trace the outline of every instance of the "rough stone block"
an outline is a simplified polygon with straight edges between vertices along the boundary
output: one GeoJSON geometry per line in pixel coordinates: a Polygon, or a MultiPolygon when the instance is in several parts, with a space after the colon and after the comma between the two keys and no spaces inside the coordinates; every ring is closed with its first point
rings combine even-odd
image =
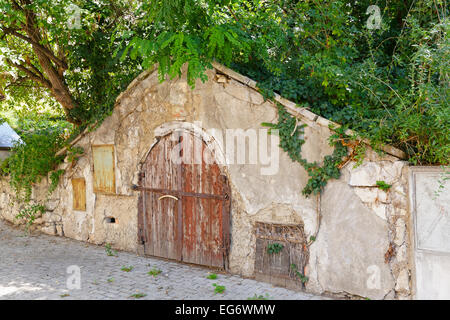
{"type": "Polygon", "coordinates": [[[401,270],[397,278],[397,281],[395,286],[395,290],[398,291],[409,291],[409,277],[407,269],[402,269],[404,270],[401,270]]]}
{"type": "Polygon", "coordinates": [[[376,186],[376,182],[380,179],[381,169],[380,165],[374,162],[368,162],[364,163],[355,169],[351,170],[351,175],[349,183],[350,186],[358,186],[363,187],[376,186]]]}
{"type": "Polygon", "coordinates": [[[396,254],[396,258],[398,262],[402,262],[407,260],[408,256],[407,250],[407,246],[405,244],[398,247],[397,246],[396,254]]]}
{"type": "Polygon", "coordinates": [[[376,201],[379,197],[379,193],[377,188],[363,188],[355,187],[354,190],[356,194],[361,200],[362,201],[366,203],[371,203],[376,202],[376,201]]]}
{"type": "Polygon", "coordinates": [[[225,86],[225,92],[240,100],[242,100],[246,102],[251,102],[250,98],[249,89],[249,88],[233,80],[231,82],[226,85],[225,86]]]}
{"type": "Polygon", "coordinates": [[[257,92],[253,91],[251,91],[250,94],[250,99],[253,104],[259,105],[263,103],[264,103],[264,99],[262,95],[257,92]]]}
{"type": "Polygon", "coordinates": [[[386,217],[387,209],[387,205],[380,203],[375,203],[371,205],[371,207],[375,214],[379,217],[384,220],[387,220],[387,215],[386,217]]]}
{"type": "Polygon", "coordinates": [[[387,161],[383,161],[379,163],[383,164],[381,168],[379,180],[385,181],[386,183],[391,184],[392,184],[400,178],[402,171],[402,169],[406,162],[400,161],[391,162],[387,161]]]}
{"type": "Polygon", "coordinates": [[[396,220],[395,229],[396,230],[395,235],[394,243],[399,246],[400,245],[404,242],[405,238],[406,230],[406,225],[404,220],[400,218],[396,220]]]}

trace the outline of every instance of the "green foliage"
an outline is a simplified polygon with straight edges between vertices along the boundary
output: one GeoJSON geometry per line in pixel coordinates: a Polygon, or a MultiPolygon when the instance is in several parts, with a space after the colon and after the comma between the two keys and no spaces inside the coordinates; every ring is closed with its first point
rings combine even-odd
{"type": "Polygon", "coordinates": [[[61,170],[52,171],[49,176],[50,180],[50,184],[48,190],[48,194],[51,195],[56,189],[58,185],[60,178],[64,172],[64,170],[63,170],[59,169],[61,170]]]}
{"type": "Polygon", "coordinates": [[[439,177],[438,182],[439,185],[438,186],[437,190],[434,192],[433,199],[436,200],[444,190],[446,181],[450,180],[450,172],[449,167],[443,166],[441,166],[442,172],[439,177]]]}
{"type": "Polygon", "coordinates": [[[20,212],[16,215],[15,219],[23,219],[27,222],[26,227],[27,225],[27,228],[32,225],[36,218],[40,215],[44,214],[45,210],[44,206],[40,204],[26,204],[24,208],[20,210],[20,212]]]}
{"type": "Polygon", "coordinates": [[[304,166],[307,171],[310,178],[307,184],[302,193],[307,196],[311,194],[319,194],[323,189],[327,183],[330,179],[339,179],[340,175],[341,175],[339,167],[343,159],[343,157],[347,155],[347,148],[343,145],[341,140],[337,140],[335,141],[331,141],[330,144],[335,147],[332,155],[325,156],[322,167],[317,162],[311,163],[307,163],[306,161],[302,161],[304,166]]]}
{"type": "Polygon", "coordinates": [[[142,60],[138,58],[133,60],[129,58],[122,59],[117,55],[112,54],[116,52],[121,53],[121,46],[129,41],[117,36],[117,31],[122,30],[139,33],[143,32],[138,25],[134,25],[129,18],[133,16],[136,4],[132,1],[119,1],[101,0],[99,1],[82,1],[78,4],[84,11],[81,30],[71,30],[67,35],[72,40],[67,43],[66,52],[68,62],[70,67],[66,74],[66,80],[69,87],[73,89],[73,98],[78,103],[79,107],[71,112],[72,116],[81,121],[84,126],[97,120],[101,121],[111,114],[117,97],[139,73],[143,71],[141,66],[142,60]]]}
{"type": "Polygon", "coordinates": [[[387,191],[393,186],[388,184],[384,181],[376,181],[376,184],[378,188],[384,191],[387,191]]]}
{"type": "Polygon", "coordinates": [[[322,166],[316,162],[310,163],[301,157],[301,149],[304,142],[303,136],[305,125],[300,125],[297,119],[289,114],[282,105],[278,104],[278,115],[279,119],[277,124],[265,123],[261,125],[270,127],[269,134],[275,129],[277,130],[280,138],[280,147],[289,155],[292,160],[301,164],[308,173],[310,178],[302,191],[303,195],[308,196],[312,194],[319,194],[330,179],[338,179],[340,175],[339,165],[347,154],[347,149],[342,143],[344,140],[343,136],[344,128],[336,129],[336,133],[330,137],[330,145],[334,146],[334,150],[332,155],[325,156],[322,166]]]}
{"type": "Polygon", "coordinates": [[[63,159],[63,157],[56,157],[55,154],[64,144],[64,128],[58,127],[46,127],[36,128],[32,131],[22,131],[21,136],[22,142],[16,143],[9,158],[7,160],[4,169],[4,173],[9,174],[11,185],[14,189],[18,198],[26,202],[30,201],[32,185],[38,183],[51,172],[50,177],[51,182],[49,192],[54,190],[62,173],[61,171],[52,172],[63,159]]]}
{"type": "Polygon", "coordinates": [[[162,271],[160,269],[156,268],[152,268],[147,274],[152,276],[155,277],[161,273],[162,271]]]}
{"type": "Polygon", "coordinates": [[[278,243],[270,243],[272,244],[268,244],[267,248],[267,252],[270,254],[276,254],[280,252],[285,247],[282,244],[278,243]]]}
{"type": "Polygon", "coordinates": [[[111,54],[127,41],[113,34],[120,30],[141,32],[135,26],[131,18],[138,4],[136,1],[109,0],[92,1],[88,0],[73,1],[63,0],[54,2],[46,1],[22,1],[0,0],[0,68],[0,107],[12,109],[25,105],[29,112],[35,112],[45,105],[58,112],[66,118],[81,125],[98,119],[102,119],[111,112],[116,97],[142,70],[139,65],[141,60],[119,59],[111,54]],[[56,102],[59,96],[65,89],[55,88],[56,78],[60,80],[59,84],[63,87],[67,87],[68,100],[72,101],[70,110],[56,102]],[[46,51],[46,56],[50,61],[50,66],[37,54],[46,51]],[[79,25],[70,24],[79,13],[79,25]],[[32,46],[32,40],[38,43],[32,46]]]}
{"type": "Polygon", "coordinates": [[[354,155],[353,159],[356,162],[353,168],[356,168],[361,165],[364,159],[367,149],[365,144],[361,143],[359,143],[356,147],[354,151],[354,155]]]}
{"type": "Polygon", "coordinates": [[[211,285],[215,286],[214,287],[214,292],[215,294],[220,293],[224,293],[226,289],[226,287],[221,285],[218,285],[215,283],[211,285]]]}
{"type": "Polygon", "coordinates": [[[217,279],[217,274],[213,273],[212,273],[208,275],[207,278],[208,279],[214,280],[217,279]]]}
{"type": "Polygon", "coordinates": [[[300,272],[299,273],[298,268],[296,264],[291,264],[291,269],[294,273],[300,280],[304,285],[307,281],[308,283],[309,278],[300,272]]]}
{"type": "MultiPolygon", "coordinates": [[[[394,145],[404,150],[412,163],[447,163],[450,146],[448,88],[448,36],[448,9],[440,3],[435,6],[431,1],[385,2],[377,3],[383,11],[382,26],[380,30],[367,30],[365,9],[372,4],[369,0],[353,4],[346,1],[333,1],[292,3],[283,1],[274,3],[271,10],[280,13],[279,8],[284,6],[281,13],[287,23],[266,22],[268,30],[278,30],[279,37],[266,40],[278,49],[273,55],[257,54],[262,59],[255,59],[253,64],[236,63],[240,71],[259,81],[262,89],[274,91],[325,117],[350,127],[362,137],[370,139],[376,147],[386,143],[394,145]]],[[[252,32],[266,32],[263,28],[259,31],[255,28],[252,32]]],[[[268,11],[260,16],[270,17],[268,11]]]]}
{"type": "Polygon", "coordinates": [[[70,162],[76,161],[80,158],[78,157],[84,153],[84,152],[83,148],[70,146],[70,147],[67,148],[67,155],[66,153],[67,161],[70,162]]]}
{"type": "MultiPolygon", "coordinates": [[[[194,85],[194,78],[204,79],[204,72],[210,61],[215,59],[256,80],[267,98],[277,93],[320,115],[351,128],[362,138],[368,138],[376,149],[385,144],[391,144],[405,151],[412,164],[448,164],[450,151],[449,66],[449,9],[442,0],[378,1],[382,16],[380,29],[368,29],[366,9],[374,2],[367,0],[356,2],[347,0],[333,1],[249,1],[241,0],[219,1],[161,1],[143,0],[141,23],[150,26],[143,35],[133,35],[131,57],[142,58],[146,66],[159,61],[161,81],[167,73],[171,77],[179,75],[181,65],[186,62],[189,66],[188,82],[194,85]]],[[[323,176],[337,176],[337,172],[327,164],[328,172],[311,167],[312,180],[307,193],[324,186],[323,176]]],[[[344,149],[338,146],[337,154],[326,162],[332,164],[344,149]]],[[[294,153],[300,142],[295,142],[288,149],[294,153]]],[[[360,163],[363,153],[361,148],[355,160],[360,163]]]]}
{"type": "Polygon", "coordinates": [[[135,298],[137,299],[142,298],[148,295],[144,293],[135,293],[137,294],[133,294],[129,297],[135,298]]]}
{"type": "Polygon", "coordinates": [[[112,247],[110,243],[106,243],[105,245],[105,249],[107,256],[117,256],[117,251],[112,249],[112,247]]]}
{"type": "Polygon", "coordinates": [[[120,59],[124,59],[129,55],[133,60],[139,57],[143,59],[143,67],[148,68],[158,62],[160,79],[162,82],[167,74],[172,79],[181,75],[183,65],[187,63],[187,81],[194,88],[196,79],[206,80],[205,72],[207,68],[211,67],[210,61],[217,59],[229,65],[237,52],[243,56],[247,55],[250,47],[247,41],[242,41],[242,31],[231,24],[214,24],[210,15],[212,9],[215,5],[215,1],[207,1],[206,7],[200,6],[197,2],[185,1],[166,2],[160,3],[156,1],[144,1],[139,15],[143,16],[146,24],[151,26],[146,32],[145,36],[127,33],[132,38],[122,55],[120,59]]]}
{"type": "Polygon", "coordinates": [[[133,266],[123,266],[121,269],[122,271],[127,272],[131,272],[134,268],[133,266]]]}
{"type": "MultiPolygon", "coordinates": [[[[57,188],[60,178],[65,171],[56,168],[64,160],[64,156],[55,156],[56,152],[60,150],[65,144],[65,139],[72,128],[68,123],[51,113],[46,112],[38,116],[27,116],[26,113],[21,113],[20,108],[16,114],[9,113],[12,125],[21,137],[21,141],[15,144],[11,151],[10,156],[1,164],[1,170],[3,175],[9,175],[10,183],[16,195],[16,201],[23,204],[26,208],[30,207],[32,189],[33,185],[38,184],[43,178],[48,177],[49,184],[48,187],[47,197],[51,195],[57,188]]],[[[69,148],[68,155],[68,159],[73,159],[84,151],[80,148],[69,148]]],[[[21,218],[30,218],[27,223],[29,224],[33,222],[32,215],[28,215],[24,214],[21,218]]]]}
{"type": "MultiPolygon", "coordinates": [[[[51,173],[63,159],[54,155],[63,145],[64,140],[77,135],[91,123],[99,123],[111,113],[117,96],[142,70],[140,58],[136,59],[113,57],[113,52],[118,52],[121,56],[122,45],[128,45],[128,39],[118,36],[120,31],[143,33],[145,26],[133,23],[133,14],[139,3],[135,1],[109,0],[82,0],[74,2],[70,0],[63,0],[55,2],[43,1],[22,1],[0,0],[0,83],[0,111],[22,138],[25,144],[14,147],[12,158],[2,164],[2,173],[11,175],[11,184],[18,193],[18,201],[28,202],[32,186],[50,173],[50,193],[55,189],[61,171],[51,173]],[[73,17],[80,19],[78,26],[73,26],[73,17]],[[77,127],[72,126],[68,121],[76,123],[77,127]],[[67,104],[59,104],[63,99],[67,104]]],[[[82,150],[68,148],[68,161],[75,161],[82,150]]]]}
{"type": "Polygon", "coordinates": [[[258,295],[256,294],[252,297],[247,298],[247,300],[269,300],[269,294],[266,293],[265,295],[258,295]]]}
{"type": "Polygon", "coordinates": [[[31,199],[32,186],[40,182],[45,176],[49,178],[48,192],[47,196],[50,196],[57,186],[60,178],[64,171],[56,168],[63,161],[63,157],[56,157],[55,153],[63,147],[66,134],[70,127],[66,122],[61,120],[50,113],[43,113],[40,117],[36,116],[27,116],[19,110],[15,115],[11,124],[21,137],[21,141],[15,144],[11,151],[11,155],[2,163],[1,169],[3,175],[9,175],[10,183],[16,195],[16,201],[25,207],[16,218],[21,218],[26,220],[28,226],[32,224],[35,219],[36,215],[39,211],[44,211],[44,203],[38,204],[30,204],[31,199]]]}

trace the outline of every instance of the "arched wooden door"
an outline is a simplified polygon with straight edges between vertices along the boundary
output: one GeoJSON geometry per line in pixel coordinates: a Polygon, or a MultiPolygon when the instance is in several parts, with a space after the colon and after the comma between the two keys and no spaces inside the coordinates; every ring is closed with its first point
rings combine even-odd
{"type": "Polygon", "coordinates": [[[226,177],[220,173],[220,169],[204,141],[200,138],[184,131],[183,135],[173,133],[164,137],[153,147],[143,165],[141,171],[139,188],[141,192],[139,203],[139,239],[144,245],[144,252],[149,255],[178,260],[184,262],[222,268],[227,268],[227,260],[229,248],[230,218],[230,194],[226,177]]]}

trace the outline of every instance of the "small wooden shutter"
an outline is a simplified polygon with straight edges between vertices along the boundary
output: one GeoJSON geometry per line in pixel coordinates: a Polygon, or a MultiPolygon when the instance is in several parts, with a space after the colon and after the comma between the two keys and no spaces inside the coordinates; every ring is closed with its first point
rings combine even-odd
{"type": "Polygon", "coordinates": [[[94,192],[99,193],[115,193],[115,176],[114,153],[114,145],[103,145],[101,146],[93,146],[92,149],[93,153],[94,169],[94,192]]]}
{"type": "Polygon", "coordinates": [[[304,285],[296,272],[297,271],[304,276],[304,269],[309,259],[309,253],[306,244],[306,239],[303,224],[285,224],[275,223],[255,222],[256,245],[255,266],[255,276],[256,280],[265,281],[281,286],[292,288],[303,288],[304,285]],[[284,248],[278,253],[268,253],[268,245],[275,243],[282,244],[284,248]]]}
{"type": "Polygon", "coordinates": [[[85,179],[83,178],[74,178],[73,180],[72,178],[73,198],[73,209],[76,210],[82,211],[86,211],[86,188],[85,179]]]}

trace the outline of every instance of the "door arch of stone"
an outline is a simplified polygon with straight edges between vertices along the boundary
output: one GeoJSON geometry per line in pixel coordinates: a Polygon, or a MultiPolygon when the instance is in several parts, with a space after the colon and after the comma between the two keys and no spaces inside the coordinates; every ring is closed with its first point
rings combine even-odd
{"type": "Polygon", "coordinates": [[[144,254],[212,267],[227,269],[230,240],[230,191],[226,175],[222,174],[220,166],[217,162],[212,151],[202,137],[187,130],[174,130],[161,137],[152,147],[142,164],[137,187],[140,191],[138,217],[138,235],[140,243],[144,246],[144,254]]]}

